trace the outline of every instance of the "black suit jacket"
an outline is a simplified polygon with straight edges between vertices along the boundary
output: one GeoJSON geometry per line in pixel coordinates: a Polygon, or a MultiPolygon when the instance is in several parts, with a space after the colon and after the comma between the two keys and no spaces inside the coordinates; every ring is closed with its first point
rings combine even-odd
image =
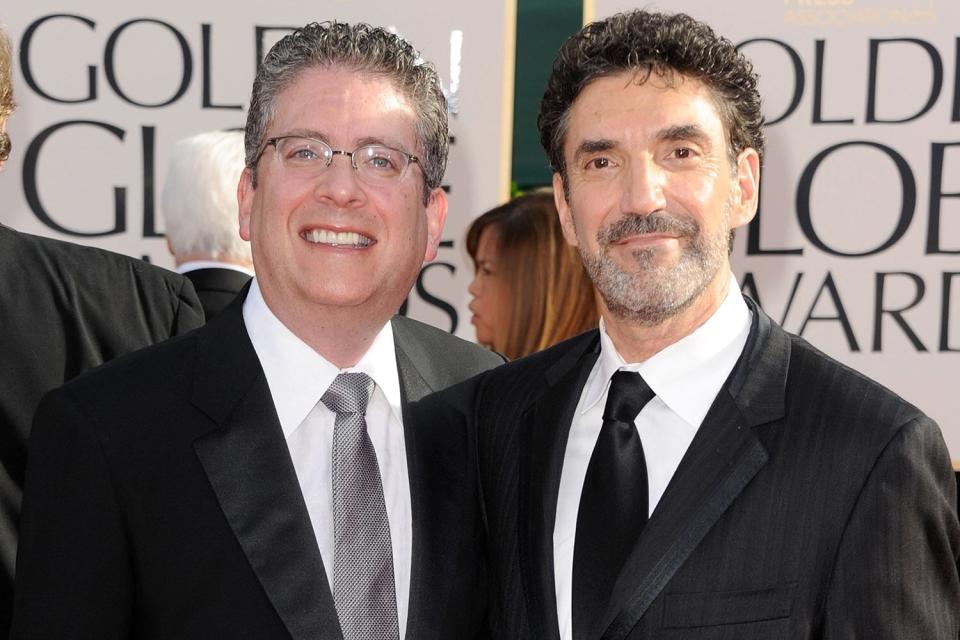
{"type": "Polygon", "coordinates": [[[236,298],[246,284],[251,280],[251,276],[237,270],[226,268],[204,268],[186,272],[184,276],[191,281],[202,305],[207,320],[211,319],[223,311],[232,300],[236,298]]]}
{"type": "MultiPolygon", "coordinates": [[[[935,423],[886,389],[820,353],[801,338],[787,334],[751,303],[755,321],[746,348],[724,389],[718,395],[619,576],[604,621],[593,637],[611,640],[638,639],[728,640],[829,638],[918,640],[957,639],[960,626],[960,591],[957,569],[960,539],[953,474],[945,444],[935,423]]],[[[597,357],[599,338],[595,331],[489,373],[480,391],[478,444],[482,486],[490,534],[496,636],[506,638],[558,638],[552,541],[561,468],[570,422],[586,378],[597,357]]]]}
{"type": "MultiPolygon", "coordinates": [[[[38,412],[30,448],[41,455],[28,469],[12,638],[163,638],[340,639],[341,633],[314,533],[264,375],[242,320],[242,299],[237,299],[226,311],[193,334],[118,360],[47,395],[38,412]]],[[[469,395],[462,410],[455,398],[432,393],[501,362],[492,353],[415,321],[397,317],[393,323],[401,387],[413,522],[408,638],[473,638],[482,628],[486,606],[482,524],[479,515],[474,443],[469,432],[469,395]]]]}
{"type": "Polygon", "coordinates": [[[91,367],[201,325],[204,317],[190,283],[180,275],[129,257],[97,249],[25,234],[0,225],[0,559],[0,636],[6,637],[12,604],[13,570],[29,429],[35,410],[43,394],[91,367]]]}

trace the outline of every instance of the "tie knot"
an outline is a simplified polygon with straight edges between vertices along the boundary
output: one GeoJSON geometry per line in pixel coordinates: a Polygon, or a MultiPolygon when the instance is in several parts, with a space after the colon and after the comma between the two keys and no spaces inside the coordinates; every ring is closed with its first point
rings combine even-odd
{"type": "Polygon", "coordinates": [[[375,385],[373,379],[366,374],[357,372],[339,373],[321,399],[327,408],[337,414],[364,414],[375,385]]]}
{"type": "Polygon", "coordinates": [[[626,371],[618,371],[611,377],[611,383],[602,419],[632,423],[643,408],[655,395],[652,390],[638,373],[626,371]]]}

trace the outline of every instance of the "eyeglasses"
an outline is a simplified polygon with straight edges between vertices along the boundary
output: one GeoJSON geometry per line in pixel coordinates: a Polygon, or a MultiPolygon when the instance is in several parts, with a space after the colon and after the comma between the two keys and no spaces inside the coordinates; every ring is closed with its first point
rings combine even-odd
{"type": "Polygon", "coordinates": [[[400,180],[411,163],[419,163],[419,158],[400,150],[383,145],[375,144],[361,146],[353,151],[335,150],[326,143],[314,138],[298,136],[281,136],[268,139],[255,160],[255,165],[268,146],[274,146],[278,157],[285,172],[308,179],[315,178],[322,174],[331,164],[335,155],[348,156],[359,180],[374,186],[390,185],[400,180]]]}
{"type": "Polygon", "coordinates": [[[11,139],[8,133],[2,132],[0,135],[0,162],[6,161],[11,153],[12,145],[11,139]]]}

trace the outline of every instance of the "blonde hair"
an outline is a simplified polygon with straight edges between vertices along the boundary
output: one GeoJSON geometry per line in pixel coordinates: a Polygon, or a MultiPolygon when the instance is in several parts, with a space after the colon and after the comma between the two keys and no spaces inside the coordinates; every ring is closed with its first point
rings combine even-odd
{"type": "Polygon", "coordinates": [[[599,318],[593,286],[576,250],[564,240],[552,192],[548,189],[541,189],[514,199],[483,214],[474,220],[467,234],[467,249],[475,264],[481,232],[490,227],[496,231],[496,259],[498,272],[503,275],[499,283],[508,290],[502,299],[510,304],[507,334],[494,336],[492,348],[512,360],[543,349],[596,326],[599,318]]]}
{"type": "Polygon", "coordinates": [[[12,71],[12,47],[9,39],[4,31],[0,28],[0,123],[12,114],[17,106],[13,96],[12,71]]]}

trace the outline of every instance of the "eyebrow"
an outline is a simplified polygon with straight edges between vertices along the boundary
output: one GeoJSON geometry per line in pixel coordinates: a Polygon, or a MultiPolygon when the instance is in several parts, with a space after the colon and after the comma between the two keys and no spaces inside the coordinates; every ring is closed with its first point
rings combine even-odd
{"type": "MultiPolygon", "coordinates": [[[[292,136],[312,138],[322,141],[327,144],[333,146],[328,135],[319,131],[310,129],[296,128],[275,137],[283,137],[292,136]]],[[[400,142],[376,136],[366,136],[356,141],[356,148],[372,145],[379,145],[403,150],[403,146],[400,142]]]]}
{"type": "Polygon", "coordinates": [[[297,128],[285,132],[279,135],[271,137],[288,137],[293,136],[311,138],[322,141],[329,144],[329,139],[327,135],[319,131],[310,129],[297,128]]]}
{"type": "Polygon", "coordinates": [[[658,141],[673,141],[688,140],[704,147],[709,147],[710,138],[700,125],[692,124],[685,124],[668,127],[658,131],[656,137],[658,141]]]}
{"type": "Polygon", "coordinates": [[[607,151],[616,147],[616,143],[610,139],[587,139],[580,143],[574,153],[574,160],[578,160],[583,156],[599,152],[607,151]]]}

